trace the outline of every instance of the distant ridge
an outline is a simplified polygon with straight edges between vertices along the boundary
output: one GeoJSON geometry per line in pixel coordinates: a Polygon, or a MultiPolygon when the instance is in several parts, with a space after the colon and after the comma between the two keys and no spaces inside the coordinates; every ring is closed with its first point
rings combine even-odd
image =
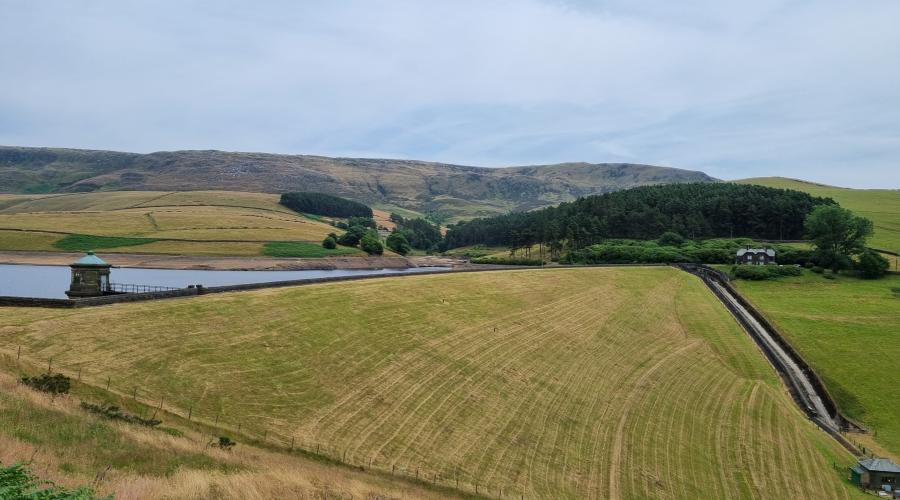
{"type": "Polygon", "coordinates": [[[448,218],[466,218],[542,207],[588,195],[614,191],[642,185],[691,182],[718,182],[705,173],[658,166],[621,163],[575,163],[497,168],[474,167],[413,160],[334,158],[321,156],[191,150],[143,154],[92,150],[0,146],[0,193],[52,193],[109,190],[224,190],[277,193],[302,190],[330,193],[378,206],[400,207],[415,211],[436,213],[448,218]]]}

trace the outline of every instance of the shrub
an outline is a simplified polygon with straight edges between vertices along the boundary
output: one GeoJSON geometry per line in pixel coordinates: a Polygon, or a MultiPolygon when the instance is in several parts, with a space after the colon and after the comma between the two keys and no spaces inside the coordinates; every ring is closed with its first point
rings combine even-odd
{"type": "Polygon", "coordinates": [[[860,276],[865,279],[876,279],[882,277],[889,268],[890,264],[886,259],[877,253],[870,250],[867,250],[860,255],[859,260],[855,267],[860,271],[860,276]]]}
{"type": "Polygon", "coordinates": [[[660,246],[668,246],[679,247],[685,243],[685,238],[679,234],[672,231],[668,231],[663,233],[657,241],[660,246]]]}
{"type": "Polygon", "coordinates": [[[23,377],[21,380],[24,384],[36,390],[56,394],[64,394],[69,392],[71,384],[71,379],[61,374],[49,375],[51,374],[43,374],[39,377],[23,377]]]}
{"type": "Polygon", "coordinates": [[[407,255],[412,249],[406,237],[402,231],[394,231],[387,237],[386,242],[387,247],[393,251],[401,255],[407,255]]]}
{"type": "Polygon", "coordinates": [[[355,226],[359,226],[365,228],[377,229],[375,221],[372,217],[358,217],[354,216],[349,218],[347,223],[349,227],[355,226]]]}
{"type": "Polygon", "coordinates": [[[230,438],[226,436],[220,436],[215,446],[216,446],[222,449],[229,450],[237,444],[230,438]]]}
{"type": "Polygon", "coordinates": [[[824,268],[819,266],[814,266],[811,268],[812,272],[819,274],[823,274],[824,272],[824,268]]]}
{"type": "Polygon", "coordinates": [[[322,243],[322,247],[328,249],[335,249],[337,246],[337,241],[335,237],[330,235],[324,239],[322,243]]]}
{"type": "Polygon", "coordinates": [[[49,481],[40,480],[24,464],[18,463],[10,466],[0,466],[0,498],[13,499],[70,500],[90,500],[96,498],[92,490],[88,487],[84,486],[74,489],[69,489],[56,485],[49,481]]]}
{"type": "Polygon", "coordinates": [[[383,246],[377,235],[371,233],[367,233],[360,239],[360,248],[370,255],[383,255],[383,246]]]}
{"type": "Polygon", "coordinates": [[[119,407],[111,405],[101,405],[89,403],[82,401],[80,404],[81,408],[89,412],[114,420],[118,420],[149,427],[154,427],[160,424],[161,420],[151,419],[146,419],[139,416],[126,413],[122,411],[119,407]]]}
{"type": "Polygon", "coordinates": [[[735,277],[739,279],[754,280],[759,280],[774,279],[786,276],[798,276],[802,275],[802,269],[795,266],[782,266],[770,265],[764,266],[742,265],[733,266],[732,271],[735,277]]]}
{"type": "Polygon", "coordinates": [[[337,243],[344,246],[350,246],[352,247],[358,245],[363,237],[366,233],[366,229],[360,226],[350,226],[345,233],[338,238],[337,243]]]}

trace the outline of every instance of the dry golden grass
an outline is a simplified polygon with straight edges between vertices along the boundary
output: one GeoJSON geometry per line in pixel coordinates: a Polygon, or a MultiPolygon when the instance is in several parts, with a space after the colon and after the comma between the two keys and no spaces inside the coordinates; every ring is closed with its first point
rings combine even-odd
{"type": "Polygon", "coordinates": [[[293,213],[278,203],[279,196],[274,194],[221,191],[197,191],[175,192],[145,191],[108,191],[103,192],[39,195],[0,195],[0,213],[56,212],[79,211],[100,211],[119,210],[139,207],[200,205],[246,207],[293,213]]]}
{"type": "Polygon", "coordinates": [[[146,253],[174,253],[192,255],[259,255],[264,241],[306,241],[318,243],[336,229],[327,224],[298,215],[278,205],[278,195],[257,193],[209,192],[109,192],[35,197],[18,196],[0,200],[0,250],[56,250],[53,244],[64,235],[50,236],[52,232],[91,235],[189,240],[184,242],[164,242],[106,250],[111,252],[146,253]],[[211,241],[224,242],[221,246],[192,243],[192,241],[211,241]],[[1,229],[26,230],[30,233],[17,235],[1,229]]]}
{"type": "Polygon", "coordinates": [[[30,360],[47,360],[71,372],[79,365],[85,378],[100,386],[113,375],[113,390],[128,395],[136,383],[183,415],[192,407],[194,417],[210,424],[218,413],[224,428],[277,442],[321,443],[348,462],[385,469],[419,467],[424,478],[436,473],[446,485],[458,474],[466,490],[476,484],[531,498],[801,498],[812,489],[822,498],[845,498],[855,495],[831,464],[847,465],[853,459],[803,416],[754,344],[696,278],[670,268],[594,268],[421,276],[269,290],[69,311],[6,309],[0,317],[0,348],[10,354],[21,344],[30,360]]]}
{"type": "MultiPolygon", "coordinates": [[[[455,496],[452,491],[430,490],[411,483],[317,462],[299,456],[273,452],[240,442],[231,452],[208,446],[213,436],[189,430],[182,436],[176,437],[160,431],[98,418],[78,408],[76,397],[62,396],[52,398],[16,384],[15,379],[6,373],[0,373],[0,463],[7,464],[29,460],[34,472],[44,479],[70,486],[93,484],[99,494],[112,494],[119,500],[156,498],[183,499],[366,498],[447,498],[455,496]]],[[[161,417],[168,424],[168,417],[164,412],[161,417]]]]}
{"type": "Polygon", "coordinates": [[[36,232],[8,231],[0,230],[0,250],[37,251],[47,250],[49,248],[53,248],[53,244],[64,236],[56,234],[36,232]]]}

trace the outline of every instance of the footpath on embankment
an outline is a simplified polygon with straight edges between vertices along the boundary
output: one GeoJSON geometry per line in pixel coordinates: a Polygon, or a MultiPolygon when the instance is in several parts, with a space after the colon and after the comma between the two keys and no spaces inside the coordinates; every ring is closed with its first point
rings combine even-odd
{"type": "Polygon", "coordinates": [[[836,404],[819,377],[773,325],[729,283],[728,277],[722,272],[707,266],[691,264],[679,264],[675,266],[699,277],[719,299],[756,343],[781,376],[794,400],[813,422],[833,437],[850,452],[857,456],[861,455],[860,451],[842,435],[841,431],[860,431],[861,428],[841,415],[836,404]]]}

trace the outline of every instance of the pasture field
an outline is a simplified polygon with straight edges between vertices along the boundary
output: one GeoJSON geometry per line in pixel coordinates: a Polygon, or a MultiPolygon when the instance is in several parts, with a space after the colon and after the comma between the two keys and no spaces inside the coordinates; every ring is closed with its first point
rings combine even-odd
{"type": "MultiPolygon", "coordinates": [[[[164,412],[160,414],[164,429],[152,429],[104,419],[87,413],[78,407],[78,399],[96,402],[104,399],[101,391],[76,383],[74,396],[50,397],[27,389],[7,373],[0,373],[0,464],[6,465],[27,460],[31,460],[31,469],[41,478],[72,487],[91,484],[99,495],[114,494],[117,500],[133,500],[151,498],[203,499],[330,498],[449,498],[452,492],[431,490],[415,485],[313,461],[294,454],[277,453],[241,442],[228,452],[208,445],[217,435],[190,428],[164,412]]],[[[5,359],[7,371],[17,369],[15,363],[5,359]]]]}
{"type": "Polygon", "coordinates": [[[714,296],[695,277],[668,267],[523,270],[389,278],[215,295],[76,310],[0,309],[0,351],[10,360],[22,345],[22,358],[38,367],[52,357],[54,369],[74,374],[98,388],[111,381],[110,390],[127,400],[137,385],[145,401],[165,400],[166,407],[211,426],[214,422],[241,441],[247,436],[265,436],[269,442],[314,442],[338,451],[344,461],[390,472],[394,466],[445,482],[457,476],[467,492],[477,483],[494,498],[501,486],[509,498],[801,498],[812,489],[821,498],[852,498],[858,495],[843,479],[853,458],[800,412],[761,353],[714,296]]]}
{"type": "Polygon", "coordinates": [[[873,430],[873,439],[895,457],[900,459],[900,393],[898,363],[900,359],[900,293],[891,290],[900,290],[900,276],[890,275],[878,280],[866,280],[840,275],[835,281],[807,271],[803,276],[763,281],[734,281],[735,286],[771,320],[818,373],[844,413],[873,430]]]}
{"type": "MultiPolygon", "coordinates": [[[[127,253],[169,253],[191,255],[261,255],[266,242],[305,242],[319,244],[329,232],[341,232],[325,222],[297,214],[277,204],[279,196],[257,193],[213,192],[106,192],[94,193],[39,196],[19,196],[5,195],[0,200],[0,250],[18,250],[71,251],[93,249],[127,253]]],[[[330,256],[361,253],[355,250],[343,249],[342,251],[320,252],[330,256]]]]}
{"type": "Polygon", "coordinates": [[[815,196],[830,197],[846,208],[873,221],[875,228],[874,236],[868,241],[871,247],[896,253],[900,253],[900,190],[878,189],[855,189],[836,187],[779,177],[741,179],[737,183],[754,184],[783,189],[790,189],[806,192],[815,196]]]}

